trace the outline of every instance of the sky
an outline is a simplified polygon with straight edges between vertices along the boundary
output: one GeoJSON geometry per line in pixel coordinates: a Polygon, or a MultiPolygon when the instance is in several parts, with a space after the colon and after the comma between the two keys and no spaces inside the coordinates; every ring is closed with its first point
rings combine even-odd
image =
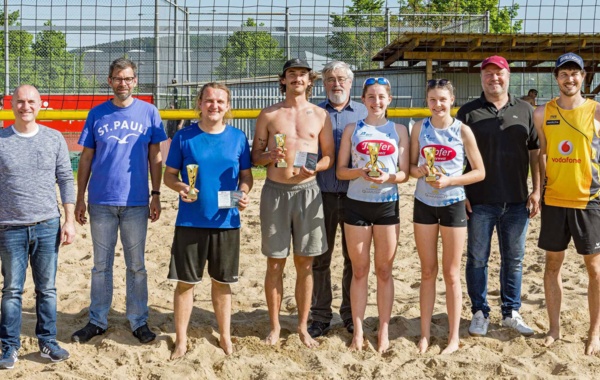
{"type": "MultiPolygon", "coordinates": [[[[21,23],[25,26],[41,26],[46,20],[51,19],[54,25],[74,28],[67,31],[69,49],[135,37],[149,37],[153,35],[154,23],[154,0],[9,0],[9,13],[19,8],[21,15],[21,23]]],[[[342,13],[343,9],[352,4],[351,0],[211,0],[170,0],[190,9],[190,25],[208,30],[220,27],[239,26],[247,17],[253,17],[269,26],[283,27],[285,8],[290,7],[290,25],[325,29],[328,25],[328,13],[342,13]],[[279,13],[278,15],[256,14],[257,13],[279,13]]],[[[595,0],[500,0],[500,6],[520,5],[517,18],[524,20],[524,33],[600,33],[600,4],[595,0]]],[[[159,11],[160,25],[164,27],[172,23],[166,20],[174,20],[175,7],[166,0],[157,0],[160,7],[159,11]]],[[[398,0],[389,0],[385,3],[393,10],[398,8],[398,0]]],[[[179,25],[183,26],[183,13],[178,11],[179,25]]]]}

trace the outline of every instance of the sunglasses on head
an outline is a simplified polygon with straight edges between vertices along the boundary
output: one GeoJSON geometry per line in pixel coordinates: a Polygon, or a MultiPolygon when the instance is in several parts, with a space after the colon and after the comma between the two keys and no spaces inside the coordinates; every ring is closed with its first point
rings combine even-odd
{"type": "Polygon", "coordinates": [[[450,82],[448,79],[442,79],[444,78],[440,79],[432,79],[427,81],[427,87],[429,88],[433,88],[439,86],[444,86],[450,82]]]}
{"type": "Polygon", "coordinates": [[[367,86],[374,85],[374,84],[387,85],[389,86],[390,84],[388,80],[384,77],[369,77],[371,78],[367,78],[363,84],[363,88],[367,86]]]}

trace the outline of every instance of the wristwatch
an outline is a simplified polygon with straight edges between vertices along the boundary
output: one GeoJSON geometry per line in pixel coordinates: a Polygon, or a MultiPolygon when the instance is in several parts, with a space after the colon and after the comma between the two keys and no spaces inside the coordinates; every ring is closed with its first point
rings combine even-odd
{"type": "Polygon", "coordinates": [[[152,190],[150,194],[152,195],[150,196],[156,195],[160,196],[161,192],[160,191],[152,190]]]}

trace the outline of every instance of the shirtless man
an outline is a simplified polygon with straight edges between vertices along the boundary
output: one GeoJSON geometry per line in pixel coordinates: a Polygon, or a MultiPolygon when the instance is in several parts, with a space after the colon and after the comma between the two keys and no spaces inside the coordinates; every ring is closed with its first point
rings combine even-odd
{"type": "Polygon", "coordinates": [[[283,293],[283,282],[282,277],[286,259],[290,252],[290,238],[293,238],[294,263],[297,274],[295,294],[299,317],[297,330],[303,343],[308,347],[315,347],[319,344],[309,336],[307,325],[313,285],[312,268],[313,257],[320,255],[327,250],[321,195],[315,177],[317,172],[326,170],[332,166],[334,161],[334,144],[330,119],[326,111],[308,101],[316,75],[304,60],[292,59],[285,63],[280,79],[280,90],[285,96],[285,100],[263,110],[257,120],[251,156],[254,164],[267,167],[267,176],[261,196],[260,210],[262,241],[262,252],[267,258],[267,269],[265,279],[265,289],[271,328],[265,342],[270,345],[278,344],[280,329],[279,315],[283,293]],[[322,154],[314,170],[306,167],[293,167],[297,152],[317,153],[320,148],[322,154]],[[285,134],[285,148],[277,147],[274,134],[285,134]],[[288,167],[277,167],[276,162],[286,161],[288,167]]]}

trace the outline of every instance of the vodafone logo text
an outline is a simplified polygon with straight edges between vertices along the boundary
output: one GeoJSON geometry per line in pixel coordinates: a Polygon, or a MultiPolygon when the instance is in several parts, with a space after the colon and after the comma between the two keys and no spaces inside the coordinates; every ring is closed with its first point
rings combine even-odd
{"type": "Polygon", "coordinates": [[[443,145],[431,144],[433,145],[428,145],[422,148],[421,153],[421,154],[424,158],[425,156],[423,149],[427,148],[428,147],[432,147],[436,149],[436,155],[435,160],[436,162],[440,162],[449,161],[455,158],[457,154],[455,150],[449,147],[443,145]]]}
{"type": "Polygon", "coordinates": [[[369,143],[380,143],[379,156],[385,156],[390,155],[395,153],[395,149],[394,145],[382,140],[365,140],[358,144],[356,148],[358,152],[362,154],[369,155],[369,151],[368,146],[369,143]]]}
{"type": "Polygon", "coordinates": [[[568,140],[562,140],[558,145],[558,150],[560,153],[561,154],[565,156],[569,155],[573,150],[573,144],[568,140]]]}
{"type": "MultiPolygon", "coordinates": [[[[558,145],[558,150],[562,156],[567,156],[572,153],[573,149],[573,144],[568,140],[562,140],[558,145]]],[[[576,164],[580,164],[582,159],[577,158],[563,157],[555,157],[551,158],[552,163],[576,164]]]]}

